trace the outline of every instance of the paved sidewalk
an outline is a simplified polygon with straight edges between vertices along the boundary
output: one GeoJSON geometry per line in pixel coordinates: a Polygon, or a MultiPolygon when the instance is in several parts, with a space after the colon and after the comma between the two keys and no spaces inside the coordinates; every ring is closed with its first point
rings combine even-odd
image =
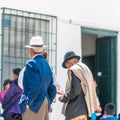
{"type": "Polygon", "coordinates": [[[0,117],[0,120],[4,120],[4,118],[2,117],[0,117]]]}
{"type": "Polygon", "coordinates": [[[53,110],[53,111],[50,115],[50,120],[64,120],[64,115],[62,113],[61,115],[62,103],[58,101],[58,96],[57,94],[55,101],[52,106],[53,110]]]}

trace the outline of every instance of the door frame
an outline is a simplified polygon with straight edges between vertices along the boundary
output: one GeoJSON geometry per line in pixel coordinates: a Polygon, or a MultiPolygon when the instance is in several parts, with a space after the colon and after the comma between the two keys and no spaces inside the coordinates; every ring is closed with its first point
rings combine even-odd
{"type": "MultiPolygon", "coordinates": [[[[97,35],[110,36],[116,36],[117,40],[116,38],[116,43],[118,40],[118,32],[111,31],[107,30],[98,29],[83,27],[81,27],[81,35],[82,37],[82,33],[94,34],[97,35]]],[[[118,74],[117,76],[118,71],[117,62],[118,59],[116,55],[116,78],[115,76],[116,80],[116,85],[119,85],[117,84],[118,80],[117,82],[118,79],[117,78],[118,74]]],[[[116,104],[116,108],[119,108],[117,106],[118,106],[117,102],[118,100],[118,96],[116,96],[116,104]]],[[[117,93],[117,88],[115,92],[117,94],[115,95],[119,95],[117,93]]],[[[82,42],[82,38],[81,36],[81,40],[82,42]]],[[[82,47],[82,44],[81,45],[82,47]]],[[[117,48],[117,45],[116,46],[117,48]]],[[[117,50],[118,52],[118,49],[117,50]]],[[[81,53],[81,55],[82,55],[82,54],[81,53]]],[[[111,87],[112,89],[112,86],[111,87]]],[[[120,97],[119,96],[119,98],[120,98],[120,97]]],[[[118,110],[117,111],[118,113],[118,110]]]]}

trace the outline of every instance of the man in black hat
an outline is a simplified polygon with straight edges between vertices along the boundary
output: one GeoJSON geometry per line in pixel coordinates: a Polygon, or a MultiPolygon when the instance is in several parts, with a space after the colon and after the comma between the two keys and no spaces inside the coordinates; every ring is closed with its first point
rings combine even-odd
{"type": "Polygon", "coordinates": [[[96,111],[98,107],[97,98],[95,90],[93,86],[93,79],[92,74],[88,67],[84,64],[80,62],[79,63],[80,56],[78,56],[72,51],[70,51],[65,54],[63,64],[62,62],[62,67],[68,69],[68,80],[66,86],[65,93],[64,95],[59,97],[59,101],[63,102],[64,103],[63,105],[62,112],[65,116],[65,120],[87,120],[88,115],[90,117],[92,113],[92,112],[96,111]]]}

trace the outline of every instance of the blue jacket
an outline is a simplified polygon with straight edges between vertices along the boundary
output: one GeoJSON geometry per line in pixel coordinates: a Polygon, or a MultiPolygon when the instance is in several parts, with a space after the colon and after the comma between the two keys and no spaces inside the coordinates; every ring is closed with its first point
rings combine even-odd
{"type": "MultiPolygon", "coordinates": [[[[53,83],[53,75],[50,67],[48,63],[43,57],[42,55],[35,55],[33,58],[26,63],[26,67],[24,72],[23,81],[23,90],[24,88],[23,96],[27,96],[25,97],[28,98],[26,103],[24,104],[27,104],[31,107],[30,108],[33,112],[37,112],[40,108],[43,102],[45,97],[48,99],[48,104],[50,108],[50,105],[53,101],[56,95],[56,88],[54,84],[53,83]]],[[[24,112],[26,107],[24,106],[26,105],[23,105],[22,113],[24,112]]]]}
{"type": "Polygon", "coordinates": [[[115,116],[105,116],[101,118],[99,119],[101,120],[117,120],[119,119],[115,116]]]}

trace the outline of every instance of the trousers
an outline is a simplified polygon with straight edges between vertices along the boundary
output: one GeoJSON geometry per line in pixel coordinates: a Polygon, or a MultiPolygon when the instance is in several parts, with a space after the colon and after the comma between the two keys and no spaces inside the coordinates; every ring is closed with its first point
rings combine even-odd
{"type": "Polygon", "coordinates": [[[29,109],[25,111],[22,115],[22,120],[49,120],[49,116],[48,107],[48,101],[46,97],[41,107],[37,113],[34,112],[29,109]]]}
{"type": "Polygon", "coordinates": [[[87,116],[85,115],[81,115],[79,116],[78,116],[70,120],[87,120],[87,116]]]}

